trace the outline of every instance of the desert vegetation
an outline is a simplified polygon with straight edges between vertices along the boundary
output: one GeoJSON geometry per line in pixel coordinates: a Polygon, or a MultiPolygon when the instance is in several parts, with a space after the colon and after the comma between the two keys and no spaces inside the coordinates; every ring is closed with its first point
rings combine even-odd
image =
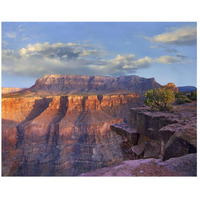
{"type": "Polygon", "coordinates": [[[161,88],[148,90],[145,94],[146,99],[145,97],[144,103],[152,109],[157,110],[168,111],[172,109],[174,107],[172,106],[175,100],[175,96],[173,91],[167,88],[163,88],[165,87],[161,88]]]}

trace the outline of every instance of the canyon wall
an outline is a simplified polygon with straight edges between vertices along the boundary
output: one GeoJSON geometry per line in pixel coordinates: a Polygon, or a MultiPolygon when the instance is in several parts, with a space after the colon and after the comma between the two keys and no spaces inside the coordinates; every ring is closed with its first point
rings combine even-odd
{"type": "Polygon", "coordinates": [[[2,176],[69,176],[76,175],[99,168],[116,164],[126,159],[121,151],[120,147],[122,140],[120,136],[110,129],[111,124],[122,122],[127,122],[130,108],[142,105],[144,94],[147,90],[160,87],[160,85],[152,78],[147,79],[137,76],[127,76],[115,77],[64,75],[45,75],[44,77],[37,80],[33,86],[22,91],[2,95],[2,176]]]}
{"type": "Polygon", "coordinates": [[[124,118],[125,120],[130,108],[141,104],[140,94],[129,94],[125,95],[79,95],[57,96],[35,97],[27,97],[23,96],[8,98],[2,97],[2,176],[67,176],[76,175],[99,168],[116,164],[122,161],[123,157],[120,149],[121,137],[115,134],[110,128],[110,124],[122,122],[124,118]]]}

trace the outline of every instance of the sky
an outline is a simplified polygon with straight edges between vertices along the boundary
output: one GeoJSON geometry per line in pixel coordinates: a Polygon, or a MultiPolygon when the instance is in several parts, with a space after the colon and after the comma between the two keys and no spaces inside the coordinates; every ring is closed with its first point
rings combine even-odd
{"type": "Polygon", "coordinates": [[[178,86],[197,86],[197,24],[194,22],[2,22],[2,87],[29,87],[33,85],[38,78],[42,78],[46,74],[64,74],[87,75],[112,76],[135,75],[148,78],[154,77],[157,82],[163,85],[173,81],[178,86]]]}

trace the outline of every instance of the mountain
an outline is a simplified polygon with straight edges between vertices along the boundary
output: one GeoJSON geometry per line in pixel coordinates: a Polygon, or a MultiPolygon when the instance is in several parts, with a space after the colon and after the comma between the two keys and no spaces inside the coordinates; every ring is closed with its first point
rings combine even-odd
{"type": "Polygon", "coordinates": [[[140,106],[143,104],[142,96],[146,90],[161,86],[153,79],[147,79],[136,76],[110,77],[59,75],[47,75],[37,81],[31,88],[15,93],[2,95],[2,176],[71,176],[119,163],[124,160],[120,147],[122,139],[109,128],[111,124],[126,121],[130,108],[140,106]]]}
{"type": "Polygon", "coordinates": [[[141,94],[148,90],[152,88],[157,88],[161,85],[157,83],[153,77],[148,79],[137,76],[124,76],[116,77],[106,76],[108,77],[102,76],[89,76],[67,75],[46,75],[42,78],[37,80],[35,84],[30,88],[26,90],[23,94],[29,93],[41,95],[49,95],[74,94],[88,94],[88,93],[92,94],[121,93],[125,93],[129,92],[141,94]]]}
{"type": "Polygon", "coordinates": [[[181,92],[192,92],[197,90],[197,88],[193,86],[180,86],[182,87],[178,87],[178,91],[181,92]]]}

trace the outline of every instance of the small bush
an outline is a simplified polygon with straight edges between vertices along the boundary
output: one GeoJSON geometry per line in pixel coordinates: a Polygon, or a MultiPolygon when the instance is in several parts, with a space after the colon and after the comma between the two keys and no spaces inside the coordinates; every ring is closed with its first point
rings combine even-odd
{"type": "Polygon", "coordinates": [[[185,95],[180,93],[178,93],[175,95],[176,99],[175,103],[178,104],[182,104],[189,103],[193,102],[185,95]]]}
{"type": "Polygon", "coordinates": [[[175,96],[173,91],[169,89],[163,88],[160,88],[156,89],[148,90],[145,94],[146,98],[144,102],[146,105],[153,109],[160,110],[164,110],[168,111],[172,109],[173,108],[172,105],[173,104],[175,100],[175,96]]]}

